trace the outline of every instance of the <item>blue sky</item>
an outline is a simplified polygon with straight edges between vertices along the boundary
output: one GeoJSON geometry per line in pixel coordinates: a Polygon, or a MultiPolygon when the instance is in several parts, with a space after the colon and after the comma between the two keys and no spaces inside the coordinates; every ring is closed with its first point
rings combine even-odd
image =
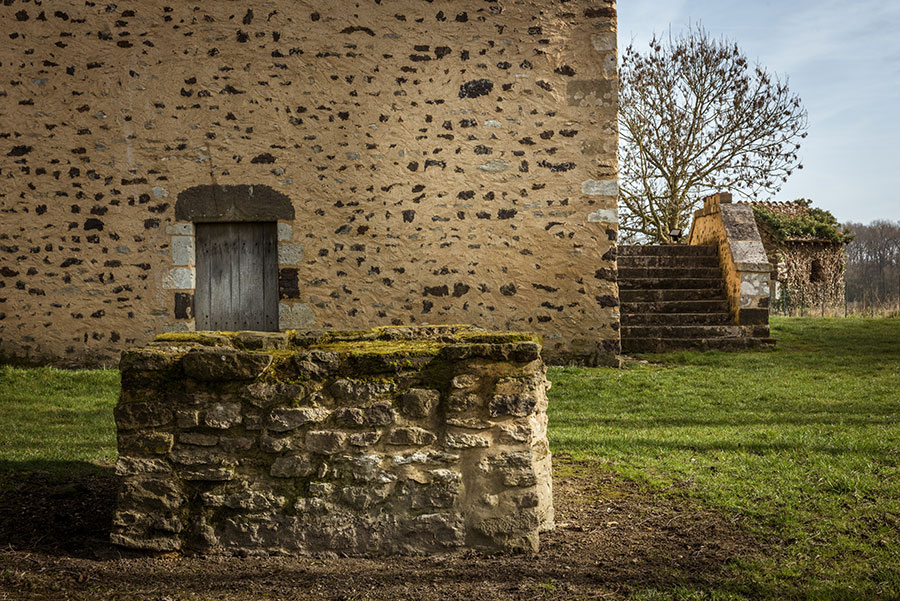
{"type": "Polygon", "coordinates": [[[804,169],[794,173],[774,200],[810,197],[816,206],[830,210],[840,221],[869,222],[876,219],[900,220],[900,37],[900,0],[857,0],[853,2],[830,0],[619,0],[619,44],[624,49],[631,41],[642,50],[653,33],[678,32],[699,21],[712,35],[723,35],[737,43],[747,57],[781,76],[787,76],[792,90],[800,96],[809,114],[809,134],[800,151],[804,169]]]}

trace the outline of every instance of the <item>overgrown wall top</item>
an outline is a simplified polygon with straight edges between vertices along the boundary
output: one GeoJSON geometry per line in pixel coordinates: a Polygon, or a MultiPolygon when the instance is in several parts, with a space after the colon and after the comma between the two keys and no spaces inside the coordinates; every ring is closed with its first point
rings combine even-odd
{"type": "Polygon", "coordinates": [[[114,359],[123,347],[146,342],[159,331],[192,329],[193,224],[175,219],[178,195],[197,186],[253,186],[286,195],[293,205],[295,220],[279,222],[281,327],[357,328],[381,324],[472,323],[491,328],[537,330],[550,357],[591,361],[618,351],[618,296],[615,282],[616,194],[616,43],[614,2],[512,1],[209,2],[58,0],[2,3],[0,63],[0,354],[102,362],[114,359]]]}

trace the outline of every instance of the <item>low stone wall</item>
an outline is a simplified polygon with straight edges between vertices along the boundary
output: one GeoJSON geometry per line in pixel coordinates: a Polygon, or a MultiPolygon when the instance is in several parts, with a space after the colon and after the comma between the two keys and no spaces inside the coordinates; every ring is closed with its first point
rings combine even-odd
{"type": "MultiPolygon", "coordinates": [[[[704,207],[695,212],[688,240],[690,245],[713,245],[717,246],[734,324],[745,326],[768,326],[771,270],[752,210],[747,204],[732,204],[731,193],[719,193],[704,198],[704,207]]],[[[768,335],[768,331],[760,333],[758,328],[754,328],[754,335],[768,335]]]]}
{"type": "Polygon", "coordinates": [[[540,532],[553,527],[550,455],[546,437],[547,380],[538,342],[529,335],[487,333],[473,328],[445,326],[412,328],[388,327],[363,332],[205,333],[161,335],[148,346],[122,354],[122,394],[115,413],[118,434],[120,490],[111,537],[115,544],[143,550],[238,554],[377,554],[437,552],[469,547],[491,551],[537,551],[540,532]]]}

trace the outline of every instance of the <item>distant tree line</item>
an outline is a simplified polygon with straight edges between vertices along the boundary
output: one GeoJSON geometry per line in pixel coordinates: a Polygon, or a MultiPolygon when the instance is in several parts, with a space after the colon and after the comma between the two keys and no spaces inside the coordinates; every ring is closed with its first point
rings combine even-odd
{"type": "Polygon", "coordinates": [[[846,287],[848,300],[857,310],[894,309],[900,310],[900,221],[876,220],[869,224],[855,223],[844,223],[844,231],[850,231],[856,238],[846,247],[847,253],[846,287]]]}

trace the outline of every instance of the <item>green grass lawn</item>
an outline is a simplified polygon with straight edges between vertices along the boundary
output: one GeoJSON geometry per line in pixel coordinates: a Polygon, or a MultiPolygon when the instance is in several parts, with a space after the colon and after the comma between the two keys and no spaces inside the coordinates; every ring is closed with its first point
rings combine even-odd
{"type": "Polygon", "coordinates": [[[614,472],[661,487],[686,482],[694,495],[706,504],[747,517],[752,528],[775,544],[773,553],[735,568],[735,582],[743,582],[747,598],[766,596],[818,599],[900,599],[900,320],[772,318],[772,330],[779,343],[775,351],[744,353],[680,353],[645,357],[650,363],[630,362],[624,370],[567,368],[551,370],[550,437],[554,452],[601,459],[614,472]]]}
{"type": "MultiPolygon", "coordinates": [[[[768,545],[765,553],[753,553],[731,566],[716,590],[646,590],[641,599],[900,599],[900,319],[772,318],[777,349],[765,352],[650,355],[619,370],[600,368],[551,368],[550,436],[553,452],[596,461],[622,478],[641,481],[661,495],[689,495],[700,504],[736,517],[768,545]]],[[[115,438],[112,411],[120,384],[116,371],[69,371],[0,367],[0,470],[54,469],[81,462],[109,463],[115,459],[115,438]]]]}
{"type": "Polygon", "coordinates": [[[76,462],[112,463],[116,458],[116,439],[112,411],[119,394],[119,375],[117,370],[63,370],[52,368],[21,369],[0,365],[0,467],[18,468],[41,464],[51,467],[76,462]]]}

